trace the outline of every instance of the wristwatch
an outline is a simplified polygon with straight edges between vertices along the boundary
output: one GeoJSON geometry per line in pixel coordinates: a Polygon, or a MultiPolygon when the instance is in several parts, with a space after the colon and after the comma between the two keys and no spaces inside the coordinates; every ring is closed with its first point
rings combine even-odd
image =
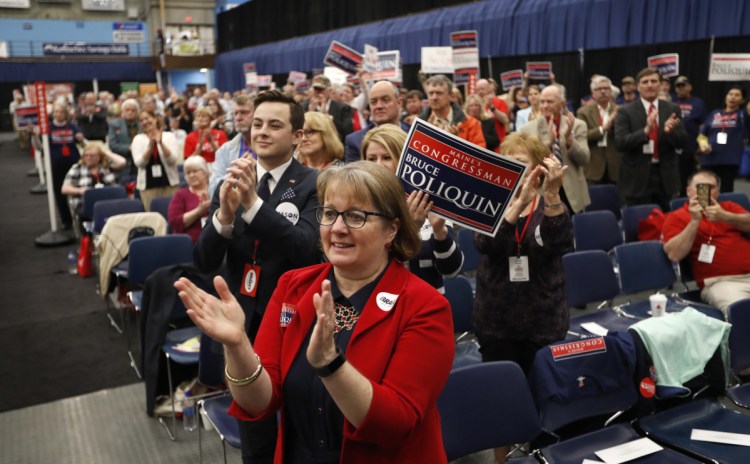
{"type": "Polygon", "coordinates": [[[336,353],[336,357],[328,364],[322,367],[318,368],[314,368],[316,374],[320,377],[327,377],[331,375],[343,365],[346,361],[346,359],[343,352],[337,347],[336,353]]]}

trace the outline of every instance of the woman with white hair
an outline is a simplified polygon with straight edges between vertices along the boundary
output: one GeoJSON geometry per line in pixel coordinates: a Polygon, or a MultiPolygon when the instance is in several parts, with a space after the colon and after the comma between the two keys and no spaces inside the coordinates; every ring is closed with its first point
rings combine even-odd
{"type": "Polygon", "coordinates": [[[190,235],[194,244],[197,240],[208,215],[210,203],[208,192],[209,169],[205,159],[200,156],[191,156],[186,159],[184,165],[184,173],[188,186],[176,191],[169,206],[168,213],[168,221],[173,233],[184,233],[190,235]]]}

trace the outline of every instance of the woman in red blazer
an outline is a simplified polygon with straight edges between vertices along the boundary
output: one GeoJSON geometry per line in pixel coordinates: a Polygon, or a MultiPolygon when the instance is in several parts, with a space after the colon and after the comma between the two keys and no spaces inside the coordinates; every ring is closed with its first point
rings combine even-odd
{"type": "Polygon", "coordinates": [[[182,278],[176,285],[192,319],[202,330],[225,346],[227,380],[234,399],[230,413],[243,420],[261,420],[281,410],[281,423],[274,462],[387,463],[446,462],[436,402],[449,374],[454,350],[452,319],[448,303],[435,289],[409,272],[401,263],[415,255],[422,245],[404,198],[403,188],[390,171],[374,163],[359,162],[322,171],[318,181],[318,194],[321,205],[317,210],[323,250],[330,262],[285,273],[266,310],[255,344],[250,343],[244,329],[244,314],[220,276],[214,280],[220,299],[210,296],[182,278]]]}

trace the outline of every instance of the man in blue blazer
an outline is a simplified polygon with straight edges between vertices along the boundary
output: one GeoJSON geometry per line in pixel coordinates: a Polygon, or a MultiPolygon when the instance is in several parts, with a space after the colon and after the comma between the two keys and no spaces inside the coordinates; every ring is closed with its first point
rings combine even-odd
{"type": "Polygon", "coordinates": [[[627,205],[655,203],[667,211],[669,201],[679,195],[680,185],[679,159],[687,140],[687,134],[682,120],[680,107],[669,101],[659,100],[660,76],[656,68],[645,68],[636,76],[640,98],[621,108],[615,121],[615,144],[622,157],[618,187],[627,205]]]}
{"type": "MultiPolygon", "coordinates": [[[[257,163],[250,155],[231,161],[227,176],[214,192],[208,223],[203,229],[194,252],[196,266],[203,272],[217,272],[226,256],[226,281],[246,313],[246,327],[250,340],[254,341],[265,309],[281,275],[289,270],[319,263],[322,258],[318,247],[319,229],[315,216],[315,208],[319,205],[316,193],[317,172],[303,166],[292,157],[293,152],[303,135],[304,111],[294,100],[276,91],[268,91],[258,95],[252,125],[251,145],[257,156],[257,163]]],[[[275,418],[264,422],[240,422],[243,463],[273,463],[276,435],[275,418]]]]}

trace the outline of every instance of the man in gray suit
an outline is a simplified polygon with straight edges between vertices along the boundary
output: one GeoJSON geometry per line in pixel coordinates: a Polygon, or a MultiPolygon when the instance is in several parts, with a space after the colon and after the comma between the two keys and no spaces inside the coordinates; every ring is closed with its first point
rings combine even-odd
{"type": "Polygon", "coordinates": [[[621,160],[621,155],[616,149],[614,139],[614,124],[619,110],[612,100],[611,80],[604,76],[598,75],[593,77],[590,86],[594,103],[581,107],[577,113],[578,118],[584,121],[588,127],[587,136],[588,144],[591,157],[589,164],[585,166],[585,174],[587,182],[596,184],[605,183],[618,183],[621,160]]]}
{"type": "Polygon", "coordinates": [[[657,99],[660,88],[660,76],[656,68],[646,68],[639,72],[636,79],[640,98],[620,109],[615,122],[615,146],[623,154],[618,185],[621,194],[627,205],[655,203],[667,211],[670,199],[678,197],[680,189],[679,157],[686,142],[687,136],[678,105],[657,99]]]}

